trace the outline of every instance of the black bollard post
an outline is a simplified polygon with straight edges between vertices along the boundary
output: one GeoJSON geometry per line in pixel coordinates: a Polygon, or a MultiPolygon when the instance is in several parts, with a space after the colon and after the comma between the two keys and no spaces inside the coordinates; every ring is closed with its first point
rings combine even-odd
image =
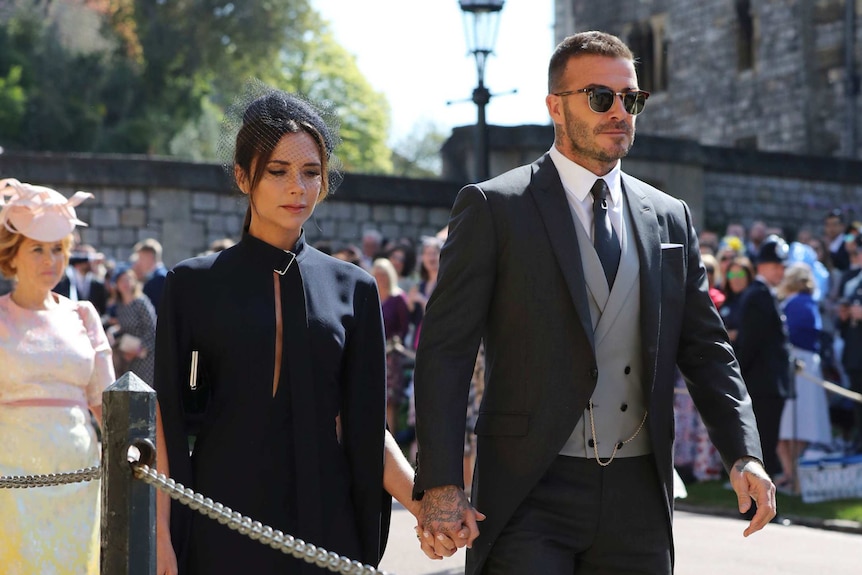
{"type": "MultiPolygon", "coordinates": [[[[146,440],[155,444],[156,416],[156,392],[134,373],[128,371],[103,392],[102,484],[101,489],[101,575],[154,575],[156,565],[156,535],[155,531],[156,499],[155,488],[134,477],[128,461],[128,447],[137,440],[146,440]]],[[[149,466],[156,467],[152,461],[149,466]]]]}

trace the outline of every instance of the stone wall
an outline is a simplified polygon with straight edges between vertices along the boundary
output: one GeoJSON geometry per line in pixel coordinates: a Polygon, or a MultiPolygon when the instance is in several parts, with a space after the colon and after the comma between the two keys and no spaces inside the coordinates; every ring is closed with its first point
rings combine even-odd
{"type": "MultiPolygon", "coordinates": [[[[212,241],[223,238],[238,239],[247,204],[244,196],[232,188],[219,165],[172,161],[168,159],[124,156],[35,153],[7,153],[0,155],[0,177],[14,177],[22,181],[54,187],[68,197],[77,190],[91,191],[96,197],[77,207],[78,216],[90,226],[80,229],[81,239],[117,261],[128,259],[134,243],[145,238],[156,238],[163,244],[165,262],[168,266],[205,251],[212,241]]],[[[416,239],[423,235],[433,235],[447,224],[449,210],[459,187],[457,183],[434,180],[420,180],[351,174],[344,174],[344,180],[335,192],[317,208],[306,229],[309,241],[327,240],[337,243],[359,242],[363,229],[374,227],[389,238],[408,237],[416,239]]]]}
{"type": "MultiPolygon", "coordinates": [[[[608,31],[628,41],[636,28],[650,25],[656,32],[655,40],[666,49],[666,88],[659,90],[645,84],[643,88],[653,91],[644,114],[638,120],[640,133],[695,140],[709,146],[753,146],[761,150],[859,158],[862,125],[858,67],[862,56],[862,1],[855,1],[856,18],[851,37],[852,69],[845,63],[845,0],[749,0],[754,26],[754,66],[748,69],[738,69],[740,20],[737,15],[736,0],[643,0],[625,3],[625,11],[614,2],[555,1],[555,34],[557,43],[573,32],[595,29],[608,31]],[[855,80],[850,96],[847,92],[847,70],[855,80]]],[[[634,54],[646,63],[648,54],[634,54]]]]}
{"type": "MultiPolygon", "coordinates": [[[[802,227],[820,232],[824,215],[832,208],[842,208],[850,218],[862,219],[862,161],[702,145],[694,141],[646,135],[639,130],[634,146],[623,162],[623,170],[689,203],[696,226],[722,232],[729,222],[740,222],[747,226],[756,220],[765,220],[769,225],[784,228],[789,237],[802,227]]],[[[549,126],[524,126],[509,128],[491,126],[492,166],[501,172],[506,159],[519,160],[508,167],[536,159],[548,149],[553,139],[553,128],[549,126]]],[[[465,161],[463,151],[472,140],[472,128],[457,128],[443,149],[443,167],[448,179],[467,179],[472,164],[465,161]]]]}
{"type": "MultiPolygon", "coordinates": [[[[116,260],[127,259],[135,242],[153,236],[163,244],[165,261],[169,265],[204,251],[213,239],[238,238],[246,206],[244,197],[230,187],[222,169],[216,165],[144,157],[0,153],[0,176],[51,186],[68,196],[79,188],[97,196],[78,207],[79,216],[91,226],[81,229],[82,239],[116,260]]],[[[739,221],[748,227],[757,218],[784,229],[789,235],[803,227],[819,232],[825,212],[838,206],[852,217],[862,218],[862,161],[706,146],[690,141],[639,134],[630,155],[622,161],[625,171],[689,203],[696,227],[722,231],[729,222],[739,221]]],[[[469,154],[464,153],[473,137],[470,128],[457,128],[442,149],[445,180],[419,180],[345,173],[343,183],[317,210],[305,229],[311,242],[358,243],[365,228],[376,228],[389,238],[432,236],[447,224],[449,212],[460,186],[471,180],[469,154]]],[[[551,126],[522,126],[510,128],[492,126],[492,169],[497,173],[535,159],[547,150],[554,138],[551,126]]]]}

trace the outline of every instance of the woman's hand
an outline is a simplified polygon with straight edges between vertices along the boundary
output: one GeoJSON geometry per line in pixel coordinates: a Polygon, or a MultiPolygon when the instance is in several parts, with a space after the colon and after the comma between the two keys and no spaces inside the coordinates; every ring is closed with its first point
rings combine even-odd
{"type": "Polygon", "coordinates": [[[440,560],[446,557],[452,556],[458,549],[458,545],[448,536],[440,533],[436,538],[426,530],[417,525],[414,529],[416,533],[421,549],[427,557],[433,560],[440,560]]]}
{"type": "Polygon", "coordinates": [[[157,564],[156,575],[178,575],[178,569],[176,556],[171,542],[169,530],[166,528],[159,528],[157,531],[157,564]]]}

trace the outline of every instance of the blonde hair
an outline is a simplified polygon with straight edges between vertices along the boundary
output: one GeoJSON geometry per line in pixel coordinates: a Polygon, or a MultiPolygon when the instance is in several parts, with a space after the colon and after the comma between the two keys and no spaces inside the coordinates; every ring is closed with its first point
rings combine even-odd
{"type": "Polygon", "coordinates": [[[816,290],[816,285],[813,273],[809,265],[803,262],[796,262],[786,267],[784,277],[776,291],[779,299],[783,299],[791,295],[798,293],[804,293],[811,294],[816,290]]]}
{"type": "Polygon", "coordinates": [[[377,258],[372,265],[372,275],[378,270],[382,271],[387,275],[390,284],[389,289],[391,295],[396,295],[402,292],[398,284],[398,276],[393,264],[388,258],[377,258]]]}
{"type": "MultiPolygon", "coordinates": [[[[10,279],[16,277],[16,271],[12,265],[12,261],[16,256],[26,236],[22,234],[10,231],[4,226],[0,226],[0,274],[10,279]]],[[[69,258],[71,253],[72,239],[73,239],[71,234],[60,240],[65,262],[63,266],[68,265],[69,258]]]]}

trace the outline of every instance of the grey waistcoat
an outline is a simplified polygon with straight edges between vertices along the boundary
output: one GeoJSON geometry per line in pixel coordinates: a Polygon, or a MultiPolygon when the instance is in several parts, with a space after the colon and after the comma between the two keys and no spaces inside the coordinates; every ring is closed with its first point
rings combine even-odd
{"type": "MultiPolygon", "coordinates": [[[[584,270],[595,342],[598,371],[598,381],[592,397],[594,423],[599,457],[605,460],[611,456],[615,444],[629,439],[639,427],[644,417],[645,405],[641,384],[643,366],[641,349],[640,320],[639,260],[636,246],[628,230],[634,229],[630,219],[631,209],[626,201],[623,217],[625,221],[621,235],[621,258],[613,289],[609,292],[602,266],[589,236],[577,216],[573,213],[584,270]]],[[[572,434],[560,452],[562,455],[593,458],[596,454],[590,444],[592,438],[589,409],[583,413],[572,434]]],[[[646,422],[635,438],[618,450],[615,458],[645,455],[652,451],[647,427],[646,422]]]]}

